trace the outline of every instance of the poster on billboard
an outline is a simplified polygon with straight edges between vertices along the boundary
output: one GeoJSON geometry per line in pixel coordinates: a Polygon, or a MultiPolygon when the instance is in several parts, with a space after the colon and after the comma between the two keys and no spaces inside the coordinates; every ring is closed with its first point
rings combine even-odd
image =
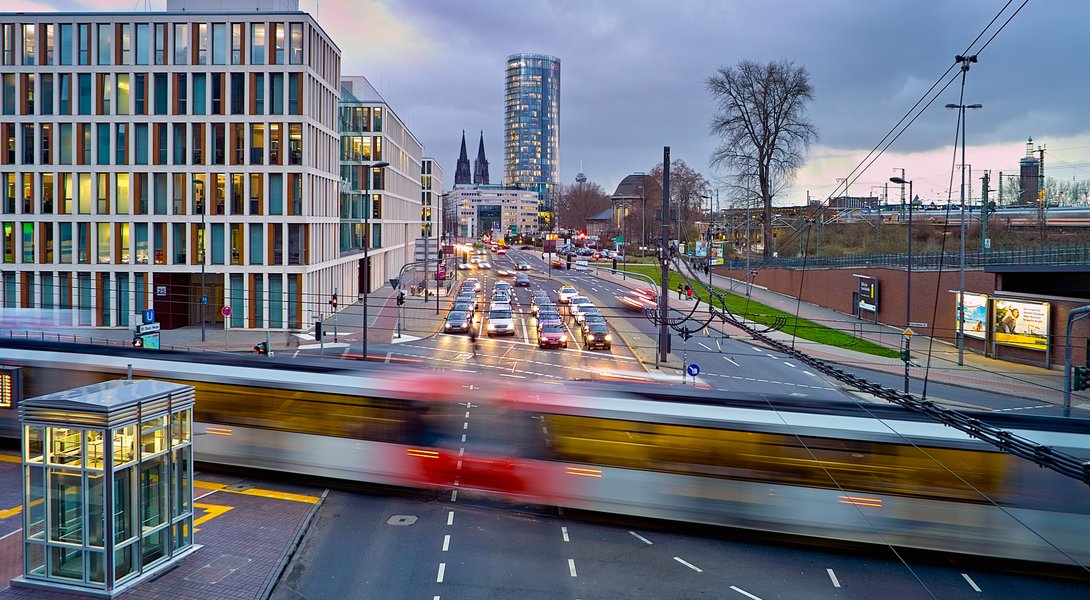
{"type": "MultiPolygon", "coordinates": [[[[966,292],[964,296],[964,311],[965,315],[964,336],[980,339],[986,339],[988,296],[984,294],[979,294],[966,292]]],[[[957,303],[957,291],[954,296],[955,304],[955,329],[958,328],[959,313],[957,303]]]]}
{"type": "Polygon", "coordinates": [[[878,281],[874,277],[855,275],[858,279],[859,283],[858,300],[858,309],[876,313],[878,309],[878,281]]]}
{"type": "Polygon", "coordinates": [[[1046,303],[1018,300],[994,299],[993,306],[994,341],[998,344],[1014,346],[1043,351],[1048,350],[1050,304],[1046,303]]]}
{"type": "Polygon", "coordinates": [[[708,254],[708,241],[696,241],[694,249],[695,256],[698,258],[706,258],[708,254]]]}

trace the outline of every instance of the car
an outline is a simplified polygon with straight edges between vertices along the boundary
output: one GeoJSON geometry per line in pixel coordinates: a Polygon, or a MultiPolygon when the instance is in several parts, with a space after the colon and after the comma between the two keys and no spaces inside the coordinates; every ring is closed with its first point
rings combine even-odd
{"type": "Polygon", "coordinates": [[[508,282],[503,281],[495,283],[493,289],[494,293],[500,291],[510,294],[512,288],[512,284],[508,282]]]}
{"type": "Polygon", "coordinates": [[[605,324],[591,324],[584,333],[584,344],[586,349],[590,350],[598,348],[610,350],[612,338],[608,328],[605,324]]]}
{"type": "Polygon", "coordinates": [[[482,261],[478,263],[478,267],[482,269],[490,269],[492,268],[492,264],[490,262],[486,261],[482,261]]]}
{"type": "Polygon", "coordinates": [[[497,276],[508,277],[514,275],[514,272],[503,268],[499,268],[494,271],[497,276]]]}
{"type": "Polygon", "coordinates": [[[581,324],[584,322],[588,315],[601,315],[601,311],[594,305],[575,305],[579,307],[578,313],[575,313],[574,317],[577,323],[581,324]]]}
{"type": "Polygon", "coordinates": [[[495,252],[499,255],[506,255],[508,251],[506,248],[501,247],[495,252]]]}
{"type": "Polygon", "coordinates": [[[590,270],[589,264],[587,260],[579,260],[575,262],[575,270],[580,271],[586,271],[590,270]]]}
{"type": "Polygon", "coordinates": [[[480,281],[476,278],[466,278],[463,283],[473,283],[473,291],[477,292],[481,291],[482,285],[480,281]]]}
{"type": "Polygon", "coordinates": [[[573,316],[576,316],[581,306],[594,304],[590,298],[582,296],[574,296],[568,301],[569,311],[573,316]]]}
{"type": "Polygon", "coordinates": [[[469,270],[473,268],[472,264],[466,263],[459,263],[457,267],[460,270],[469,270]]]}
{"type": "Polygon", "coordinates": [[[568,341],[566,329],[561,325],[553,325],[549,324],[540,328],[539,335],[539,346],[545,348],[551,346],[556,346],[562,348],[568,348],[568,341]]]}
{"type": "Polygon", "coordinates": [[[515,266],[516,271],[517,270],[522,270],[520,271],[530,270],[530,266],[528,262],[524,261],[519,261],[515,266]]]}
{"type": "Polygon", "coordinates": [[[511,295],[507,292],[498,290],[493,293],[491,298],[491,302],[495,303],[499,302],[500,303],[510,304],[511,300],[511,295]]]}
{"type": "Polygon", "coordinates": [[[551,299],[547,298],[536,297],[532,300],[531,307],[531,314],[537,315],[540,310],[546,307],[556,310],[557,305],[553,303],[551,299]]]}
{"type": "Polygon", "coordinates": [[[643,311],[649,309],[655,309],[658,305],[657,292],[648,288],[638,288],[617,296],[623,307],[632,311],[643,311]]]}
{"type": "Polygon", "coordinates": [[[593,324],[606,324],[605,317],[599,314],[587,314],[583,319],[581,324],[581,328],[583,331],[585,333],[589,326],[593,324]]]}
{"type": "Polygon", "coordinates": [[[533,247],[529,245],[524,244],[518,247],[521,250],[529,250],[533,249],[533,247]]]}
{"type": "Polygon", "coordinates": [[[515,281],[514,285],[520,287],[529,287],[531,283],[529,277],[525,274],[519,274],[515,276],[515,281]]]}
{"type": "Polygon", "coordinates": [[[578,292],[575,287],[565,286],[557,290],[557,301],[561,304],[568,304],[572,298],[578,296],[578,292]]]}
{"type": "Polygon", "coordinates": [[[477,295],[472,292],[462,292],[455,298],[455,303],[461,302],[465,302],[469,304],[476,310],[479,306],[478,299],[477,295]]]}
{"type": "Polygon", "coordinates": [[[468,300],[455,300],[455,303],[451,304],[450,312],[461,312],[468,313],[470,319],[473,319],[473,315],[476,311],[475,303],[468,300]]]}
{"type": "Polygon", "coordinates": [[[536,318],[537,320],[537,325],[539,329],[548,325],[559,325],[563,326],[564,322],[562,317],[558,312],[552,311],[543,311],[539,312],[536,318]]]}
{"type": "Polygon", "coordinates": [[[472,320],[471,314],[463,311],[451,311],[447,316],[444,326],[444,331],[448,333],[456,333],[467,332],[471,326],[472,320]]]}
{"type": "Polygon", "coordinates": [[[498,335],[514,335],[515,331],[513,314],[509,307],[498,307],[493,309],[489,313],[486,331],[489,336],[498,335]]]}

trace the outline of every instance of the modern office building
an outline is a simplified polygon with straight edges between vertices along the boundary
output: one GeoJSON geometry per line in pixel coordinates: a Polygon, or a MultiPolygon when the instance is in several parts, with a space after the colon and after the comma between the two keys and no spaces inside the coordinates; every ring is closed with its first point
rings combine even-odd
{"type": "Polygon", "coordinates": [[[444,209],[447,232],[459,240],[472,240],[484,234],[491,235],[495,232],[500,232],[505,236],[523,235],[533,237],[540,231],[538,218],[539,200],[537,193],[531,190],[511,189],[496,185],[480,185],[476,186],[457,186],[446,194],[444,209]]]}
{"type": "MultiPolygon", "coordinates": [[[[338,90],[340,83],[340,50],[310,15],[299,11],[297,0],[250,0],[243,11],[222,12],[223,2],[211,0],[168,0],[164,12],[0,13],[0,218],[3,222],[3,260],[0,270],[2,306],[72,309],[72,325],[125,326],[145,308],[153,308],[165,328],[205,322],[222,325],[221,307],[230,307],[230,327],[285,329],[307,327],[335,289],[354,295],[360,278],[359,236],[338,245],[345,226],[338,198],[338,90]]],[[[419,145],[388,118],[384,159],[392,163],[377,185],[386,194],[409,198],[414,206],[386,205],[380,215],[403,225],[404,231],[384,231],[384,237],[407,240],[419,230],[419,149],[403,152],[391,138],[419,145]]]]}
{"type": "Polygon", "coordinates": [[[505,85],[505,186],[535,191],[539,199],[539,231],[550,231],[554,224],[553,196],[560,181],[559,162],[560,59],[540,54],[516,54],[507,57],[505,85]]]}
{"type": "MultiPolygon", "coordinates": [[[[341,125],[341,218],[340,257],[358,266],[358,282],[345,286],[350,294],[361,293],[365,284],[371,292],[398,275],[402,266],[414,260],[418,241],[423,235],[424,201],[434,201],[434,196],[423,194],[422,185],[426,165],[423,155],[423,146],[364,76],[354,76],[341,79],[340,121],[341,125]],[[381,162],[390,164],[380,168],[370,166],[381,162]]],[[[431,160],[430,164],[433,189],[442,189],[441,172],[431,160]]]]}

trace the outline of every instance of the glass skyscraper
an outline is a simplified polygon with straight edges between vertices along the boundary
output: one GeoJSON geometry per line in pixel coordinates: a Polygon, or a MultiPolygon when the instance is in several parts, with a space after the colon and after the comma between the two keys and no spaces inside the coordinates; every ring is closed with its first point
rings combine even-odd
{"type": "Polygon", "coordinates": [[[506,65],[505,122],[505,185],[537,192],[539,200],[539,229],[544,231],[553,228],[553,195],[559,183],[559,116],[560,94],[560,59],[540,54],[516,54],[508,57],[506,65]]]}

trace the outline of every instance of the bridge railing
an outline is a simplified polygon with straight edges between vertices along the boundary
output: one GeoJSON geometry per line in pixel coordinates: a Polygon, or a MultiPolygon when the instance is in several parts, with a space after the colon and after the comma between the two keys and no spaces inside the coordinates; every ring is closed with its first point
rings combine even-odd
{"type": "MultiPolygon", "coordinates": [[[[5,339],[11,339],[35,341],[65,343],[74,343],[121,347],[132,347],[132,343],[128,341],[101,337],[87,336],[75,334],[34,331],[0,330],[0,344],[5,339]]],[[[169,345],[161,345],[159,349],[188,351],[192,348],[169,345]]]]}
{"type": "MultiPolygon", "coordinates": [[[[966,268],[976,269],[998,265],[1061,265],[1090,264],[1090,243],[1073,243],[999,250],[975,251],[965,253],[966,268]]],[[[859,254],[843,256],[825,256],[797,258],[750,259],[749,268],[767,268],[810,269],[874,267],[907,268],[910,256],[906,253],[888,253],[884,254],[859,254]]],[[[961,253],[948,251],[944,253],[936,252],[912,253],[911,262],[913,270],[932,270],[956,268],[961,265],[961,253]]],[[[746,259],[734,258],[726,261],[723,266],[735,269],[746,269],[746,259]]]]}

